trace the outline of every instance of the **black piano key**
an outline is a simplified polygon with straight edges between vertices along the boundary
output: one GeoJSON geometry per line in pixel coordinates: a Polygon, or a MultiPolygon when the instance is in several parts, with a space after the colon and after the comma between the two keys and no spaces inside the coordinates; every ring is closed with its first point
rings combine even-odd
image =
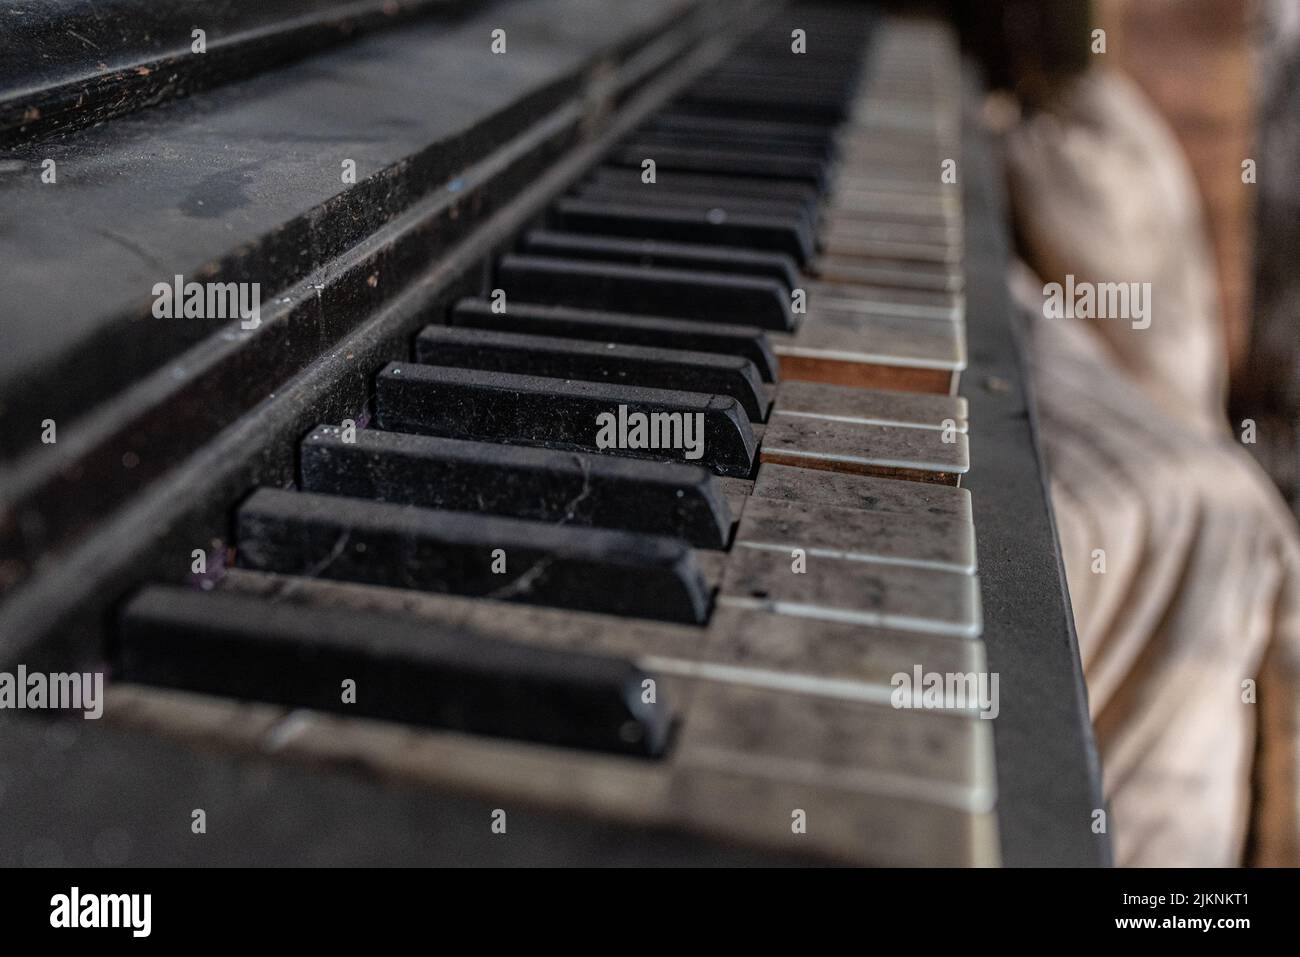
{"type": "Polygon", "coordinates": [[[745,358],[674,349],[607,343],[448,326],[428,326],[416,339],[416,361],[431,365],[491,371],[730,396],[739,401],[752,422],[764,421],[768,404],[757,369],[745,358]]]}
{"type": "Polygon", "coordinates": [[[721,207],[706,210],[698,207],[667,207],[651,196],[637,202],[617,202],[568,197],[555,202],[551,213],[557,226],[565,231],[757,249],[784,253],[803,266],[815,253],[815,240],[804,217],[768,215],[743,211],[734,212],[721,207]]]}
{"type": "Polygon", "coordinates": [[[765,278],[535,256],[506,254],[498,262],[497,282],[511,300],[524,302],[646,314],[757,326],[765,329],[789,331],[795,326],[789,290],[780,282],[765,278]]]}
{"type": "Polygon", "coordinates": [[[840,58],[833,55],[827,60],[820,59],[825,50],[819,42],[819,59],[816,63],[794,61],[787,59],[786,63],[772,62],[771,54],[730,58],[700,80],[704,84],[741,82],[751,87],[764,86],[790,90],[802,85],[806,94],[820,95],[832,91],[841,98],[851,94],[857,59],[852,55],[840,58]]]}
{"type": "Polygon", "coordinates": [[[658,346],[741,356],[753,362],[764,382],[774,382],[777,377],[777,361],[764,331],[755,327],[576,309],[565,307],[511,302],[506,313],[494,312],[490,301],[479,299],[462,299],[451,310],[449,320],[453,325],[478,328],[637,345],[658,346]]]}
{"type": "Polygon", "coordinates": [[[777,91],[767,88],[746,90],[738,85],[725,88],[715,87],[690,90],[681,95],[672,106],[675,111],[692,115],[719,116],[735,119],[786,122],[807,122],[828,125],[838,124],[845,116],[845,104],[841,102],[782,95],[777,91]]]}
{"type": "Polygon", "coordinates": [[[830,149],[834,142],[834,130],[830,127],[808,123],[762,121],[694,116],[669,111],[661,113],[651,118],[643,125],[642,130],[669,131],[679,134],[714,134],[725,133],[744,137],[765,138],[793,143],[804,143],[819,149],[830,149]]]}
{"type": "Polygon", "coordinates": [[[713,475],[700,467],[566,451],[398,433],[369,428],[356,433],[354,441],[346,441],[339,426],[319,425],[300,445],[300,486],[306,491],[451,510],[468,511],[577,526],[611,528],[682,538],[697,547],[715,549],[726,547],[732,520],[725,496],[713,475]]]}
{"type": "Polygon", "coordinates": [[[257,491],[239,507],[237,556],[240,566],[263,571],[301,575],[686,623],[704,623],[708,610],[708,589],[688,545],[675,538],[596,528],[581,528],[467,512],[442,510],[267,488],[257,491]]]}
{"type": "Polygon", "coordinates": [[[642,703],[644,673],[629,660],[541,648],[427,622],[307,604],[279,603],[248,595],[153,586],[140,591],[125,607],[120,618],[114,656],[116,673],[126,680],[236,698],[570,747],[644,756],[660,756],[667,743],[671,717],[666,702],[642,703]],[[355,681],[355,701],[343,701],[343,681],[355,681]]]}
{"type": "Polygon", "coordinates": [[[814,204],[799,200],[678,190],[668,183],[645,184],[638,179],[633,184],[613,185],[596,182],[580,184],[573,191],[574,198],[595,202],[623,205],[651,205],[703,214],[720,211],[730,215],[749,214],[772,217],[801,224],[814,234],[820,212],[814,204]]]}
{"type": "Polygon", "coordinates": [[[699,464],[725,476],[750,477],[754,467],[757,443],[742,407],[733,397],[393,362],[376,377],[376,416],[379,426],[388,430],[590,451],[603,451],[638,458],[699,464]],[[627,447],[601,448],[599,439],[607,437],[606,414],[615,416],[615,431],[620,434],[651,414],[657,426],[676,425],[666,439],[659,428],[626,433],[627,447]],[[696,416],[702,416],[703,435],[700,441],[696,416]],[[668,448],[644,447],[651,442],[668,448]],[[682,447],[688,438],[691,448],[682,447]]]}
{"type": "Polygon", "coordinates": [[[752,275],[775,279],[792,289],[799,285],[799,271],[793,260],[785,254],[701,244],[637,239],[624,239],[545,230],[533,230],[525,234],[521,242],[521,250],[528,254],[699,270],[740,275],[752,275]]]}
{"type": "Polygon", "coordinates": [[[643,157],[653,158],[660,150],[689,149],[701,149],[812,160],[825,164],[831,159],[832,151],[830,145],[787,140],[767,135],[760,131],[719,128],[681,132],[665,129],[638,131],[622,142],[619,148],[639,151],[643,157]]]}
{"type": "Polygon", "coordinates": [[[681,147],[661,147],[649,156],[639,148],[621,147],[612,152],[606,161],[615,165],[640,167],[645,158],[655,159],[657,170],[677,170],[699,173],[790,180],[807,183],[820,190],[824,188],[828,172],[828,163],[814,158],[777,156],[733,150],[681,147]]]}
{"type": "Polygon", "coordinates": [[[835,79],[825,76],[776,75],[770,67],[747,68],[740,65],[733,65],[702,79],[691,86],[683,95],[682,100],[694,101],[778,104],[788,104],[792,106],[808,106],[816,109],[843,110],[852,96],[853,85],[850,79],[842,75],[835,79]]]}
{"type": "Polygon", "coordinates": [[[731,197],[746,197],[762,201],[780,200],[804,204],[811,210],[821,199],[818,190],[813,186],[793,180],[768,179],[738,176],[713,175],[671,170],[656,173],[656,182],[652,184],[643,183],[641,170],[612,165],[597,167],[584,182],[593,186],[647,190],[646,197],[651,199],[656,194],[649,191],[658,188],[683,193],[695,193],[731,197]]]}

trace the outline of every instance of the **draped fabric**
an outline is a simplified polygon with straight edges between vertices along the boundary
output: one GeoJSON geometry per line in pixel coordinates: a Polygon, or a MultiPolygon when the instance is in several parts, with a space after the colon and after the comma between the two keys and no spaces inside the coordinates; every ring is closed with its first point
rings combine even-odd
{"type": "Polygon", "coordinates": [[[1078,79],[1044,111],[1009,132],[1005,146],[1014,218],[1027,264],[1016,269],[1012,285],[1024,308],[1043,444],[1103,768],[1117,862],[1125,866],[1300,864],[1300,550],[1294,522],[1276,490],[1227,424],[1223,407],[1225,371],[1212,262],[1194,188],[1173,138],[1134,87],[1118,75],[1097,70],[1078,79]],[[1063,282],[1068,273],[1078,282],[1151,282],[1151,325],[1144,330],[1125,320],[1044,318],[1044,283],[1063,282]]]}

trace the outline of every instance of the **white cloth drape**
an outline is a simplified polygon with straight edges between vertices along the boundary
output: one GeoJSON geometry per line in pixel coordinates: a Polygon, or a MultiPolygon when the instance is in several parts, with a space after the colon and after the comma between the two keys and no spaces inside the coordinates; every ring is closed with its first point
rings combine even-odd
{"type": "Polygon", "coordinates": [[[1033,269],[1019,269],[1012,282],[1029,318],[1032,367],[1058,525],[1102,760],[1117,862],[1126,866],[1300,864],[1300,551],[1294,521],[1275,489],[1227,424],[1223,408],[1225,372],[1213,268],[1195,190],[1174,140],[1134,87],[1120,76],[1097,70],[1074,82],[1051,107],[1009,132],[1005,144],[1013,210],[1023,254],[1033,269]],[[1043,283],[1064,281],[1067,272],[1078,282],[1151,282],[1152,326],[1139,330],[1123,319],[1046,319],[1043,283]]]}

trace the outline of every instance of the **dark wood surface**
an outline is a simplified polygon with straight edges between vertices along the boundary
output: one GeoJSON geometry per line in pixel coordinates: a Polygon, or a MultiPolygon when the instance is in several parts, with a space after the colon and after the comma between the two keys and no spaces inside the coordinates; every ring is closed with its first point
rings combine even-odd
{"type": "Polygon", "coordinates": [[[6,436],[0,456],[0,594],[29,576],[39,556],[85,534],[107,511],[173,467],[348,333],[429,263],[555,165],[562,154],[596,130],[607,96],[625,95],[707,34],[713,13],[683,0],[660,0],[627,13],[590,11],[584,0],[546,0],[495,6],[492,20],[517,36],[510,57],[492,56],[488,25],[425,23],[373,37],[275,72],[19,151],[21,169],[0,179],[0,257],[6,262],[0,309],[5,318],[5,348],[0,351],[0,424],[6,436]],[[191,280],[260,282],[263,325],[249,333],[228,320],[154,319],[152,287],[178,273],[191,280]],[[56,157],[59,182],[40,182],[40,157],[56,157]],[[42,421],[57,422],[58,443],[40,445],[42,421]],[[342,182],[342,159],[357,161],[357,184],[342,182]]]}
{"type": "Polygon", "coordinates": [[[416,14],[455,11],[459,0],[260,0],[256,4],[234,0],[208,0],[200,6],[166,0],[14,0],[6,5],[0,39],[0,146],[11,146],[66,133],[186,96],[238,78],[270,69],[380,27],[402,23],[416,14]],[[203,31],[203,49],[196,49],[195,28],[203,31]]]}

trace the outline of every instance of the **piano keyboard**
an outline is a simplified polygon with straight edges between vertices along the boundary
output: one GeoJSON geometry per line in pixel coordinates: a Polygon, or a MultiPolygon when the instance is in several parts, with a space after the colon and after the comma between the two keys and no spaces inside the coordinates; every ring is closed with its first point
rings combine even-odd
{"type": "Polygon", "coordinates": [[[346,764],[443,793],[488,796],[500,810],[544,808],[667,830],[794,857],[891,865],[991,865],[999,862],[992,727],[973,710],[908,710],[891,706],[897,675],[986,672],[971,500],[961,481],[969,466],[966,401],[957,394],[966,360],[960,191],[942,175],[959,150],[958,63],[954,38],[941,25],[865,19],[855,7],[799,7],[810,53],[793,54],[788,29],[758,30],[623,140],[485,264],[482,290],[430,315],[403,357],[371,370],[371,403],[302,436],[295,487],[259,487],[233,506],[234,565],[196,582],[146,584],[121,606],[113,639],[109,717],[121,725],[304,761],[346,764]],[[601,440],[602,415],[617,441],[601,440]]]}

